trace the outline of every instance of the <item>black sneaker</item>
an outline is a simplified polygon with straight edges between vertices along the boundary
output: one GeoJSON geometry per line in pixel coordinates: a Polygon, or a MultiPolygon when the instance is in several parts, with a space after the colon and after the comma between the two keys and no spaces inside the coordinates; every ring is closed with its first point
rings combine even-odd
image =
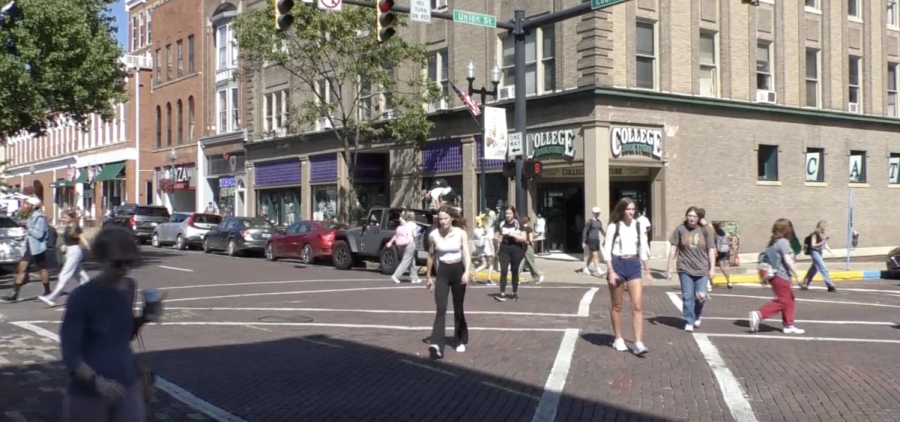
{"type": "Polygon", "coordinates": [[[508,299],[507,298],[505,293],[501,293],[499,294],[494,296],[494,299],[499,302],[504,302],[508,299]]]}
{"type": "Polygon", "coordinates": [[[836,292],[836,288],[833,286],[829,286],[827,289],[828,292],[836,292]]]}
{"type": "Polygon", "coordinates": [[[429,354],[431,359],[441,359],[443,358],[442,353],[439,346],[434,344],[433,344],[429,346],[429,354]]]}
{"type": "Polygon", "coordinates": [[[517,293],[513,293],[510,298],[514,301],[518,302],[519,301],[519,297],[517,293]]]}
{"type": "Polygon", "coordinates": [[[16,294],[12,294],[2,298],[3,301],[10,303],[16,303],[18,300],[18,295],[16,294]]]}

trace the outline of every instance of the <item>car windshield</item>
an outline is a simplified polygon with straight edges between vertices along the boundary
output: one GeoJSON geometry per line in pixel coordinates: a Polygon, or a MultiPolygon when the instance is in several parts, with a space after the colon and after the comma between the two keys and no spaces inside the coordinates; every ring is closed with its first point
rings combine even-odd
{"type": "Polygon", "coordinates": [[[244,226],[248,228],[271,228],[274,226],[270,222],[266,220],[261,218],[255,219],[247,219],[243,221],[244,226]]]}
{"type": "Polygon", "coordinates": [[[211,214],[194,214],[194,223],[198,223],[217,224],[221,222],[221,217],[217,215],[211,214]]]}
{"type": "Polygon", "coordinates": [[[160,217],[169,217],[169,213],[166,208],[158,207],[137,207],[135,213],[143,216],[160,217]]]}
{"type": "Polygon", "coordinates": [[[325,230],[336,231],[344,230],[348,230],[350,226],[343,224],[327,222],[322,222],[318,224],[325,230]]]}
{"type": "Polygon", "coordinates": [[[21,227],[16,223],[16,221],[11,218],[0,218],[0,229],[13,228],[21,227]]]}

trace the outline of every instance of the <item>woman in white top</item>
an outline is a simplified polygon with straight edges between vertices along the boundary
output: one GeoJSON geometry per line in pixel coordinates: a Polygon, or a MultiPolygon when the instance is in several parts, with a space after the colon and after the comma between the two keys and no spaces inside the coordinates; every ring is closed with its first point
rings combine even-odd
{"type": "Polygon", "coordinates": [[[448,206],[442,206],[438,213],[438,228],[429,234],[430,241],[426,272],[428,279],[428,288],[435,292],[436,313],[430,340],[429,352],[432,359],[442,359],[445,342],[445,320],[448,296],[452,291],[454,310],[454,342],[457,352],[465,352],[468,339],[468,329],[464,314],[463,306],[471,265],[471,256],[464,222],[456,211],[448,206]],[[437,269],[437,283],[432,278],[431,269],[435,259],[439,261],[437,269]]]}
{"type": "Polygon", "coordinates": [[[487,283],[492,285],[493,266],[493,262],[495,254],[493,240],[494,237],[493,222],[489,215],[483,215],[476,219],[476,227],[474,231],[474,244],[476,248],[476,256],[480,258],[480,264],[473,272],[473,277],[481,271],[486,269],[488,272],[487,283]]]}
{"type": "Polygon", "coordinates": [[[635,203],[627,197],[621,199],[613,210],[602,250],[603,256],[606,260],[608,281],[612,305],[611,310],[611,317],[615,339],[612,347],[619,351],[629,350],[622,337],[621,318],[625,286],[627,285],[632,308],[635,347],[633,351],[635,355],[643,355],[650,350],[642,343],[642,280],[647,267],[641,263],[649,260],[649,245],[646,232],[635,217],[635,203]]]}

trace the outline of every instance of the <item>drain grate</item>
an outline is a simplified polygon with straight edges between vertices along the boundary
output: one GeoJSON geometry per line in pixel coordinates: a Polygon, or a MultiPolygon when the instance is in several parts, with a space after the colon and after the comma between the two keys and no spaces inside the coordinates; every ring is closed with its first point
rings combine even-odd
{"type": "Polygon", "coordinates": [[[258,318],[258,322],[275,323],[309,323],[313,322],[313,318],[302,316],[266,316],[258,318]]]}

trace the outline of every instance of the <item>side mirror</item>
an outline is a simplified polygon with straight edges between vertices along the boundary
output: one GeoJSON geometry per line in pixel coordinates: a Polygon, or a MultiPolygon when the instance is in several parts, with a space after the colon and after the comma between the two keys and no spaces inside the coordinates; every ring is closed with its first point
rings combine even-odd
{"type": "Polygon", "coordinates": [[[367,222],[368,220],[364,218],[362,219],[360,219],[357,223],[357,227],[365,227],[368,225],[367,222]]]}

